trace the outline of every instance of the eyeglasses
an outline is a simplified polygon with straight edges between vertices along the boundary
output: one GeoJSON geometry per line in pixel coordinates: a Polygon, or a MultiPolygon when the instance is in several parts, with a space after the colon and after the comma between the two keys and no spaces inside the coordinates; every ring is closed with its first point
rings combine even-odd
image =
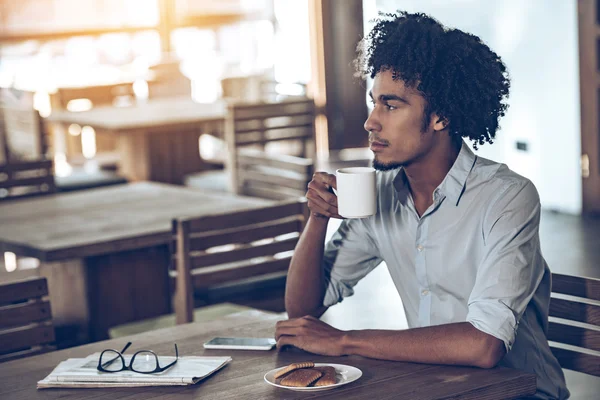
{"type": "Polygon", "coordinates": [[[97,371],[112,373],[128,370],[138,373],[146,374],[159,373],[165,371],[176,363],[178,359],[178,349],[176,344],[174,345],[176,357],[175,361],[163,367],[160,366],[158,356],[153,351],[147,350],[141,350],[133,354],[128,366],[126,364],[122,354],[128,349],[132,342],[128,342],[120,352],[112,349],[104,350],[101,354],[98,362],[97,371]]]}

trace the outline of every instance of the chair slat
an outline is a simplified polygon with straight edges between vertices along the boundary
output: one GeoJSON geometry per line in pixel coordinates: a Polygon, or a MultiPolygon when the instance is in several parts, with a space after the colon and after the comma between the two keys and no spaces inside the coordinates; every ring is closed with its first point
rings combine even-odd
{"type": "Polygon", "coordinates": [[[252,153],[245,151],[238,153],[238,161],[242,166],[249,165],[257,165],[284,169],[297,172],[303,174],[312,176],[314,165],[313,160],[299,157],[276,155],[267,155],[262,152],[254,152],[252,153]]]}
{"type": "Polygon", "coordinates": [[[600,306],[596,305],[556,298],[551,298],[549,312],[549,316],[596,325],[600,325],[600,306]]]}
{"type": "Polygon", "coordinates": [[[558,293],[600,301],[600,279],[586,278],[553,273],[552,276],[552,292],[558,293]]]}
{"type": "Polygon", "coordinates": [[[4,284],[0,286],[0,305],[13,303],[29,299],[31,298],[44,296],[48,294],[47,282],[45,278],[31,278],[29,279],[4,284]]]}
{"type": "MultiPolygon", "coordinates": [[[[253,127],[238,129],[236,129],[236,134],[240,136],[239,143],[246,143],[245,136],[250,133],[256,133],[256,132],[272,134],[277,131],[286,132],[293,129],[296,132],[293,132],[293,136],[297,136],[299,138],[304,138],[308,136],[312,136],[313,133],[312,128],[313,124],[311,120],[310,122],[306,122],[286,124],[281,124],[270,126],[264,126],[253,128],[253,127]],[[299,130],[304,132],[302,134],[298,134],[299,130]]],[[[288,134],[288,136],[292,136],[292,134],[288,134]]]]}
{"type": "Polygon", "coordinates": [[[298,176],[290,176],[283,171],[273,170],[269,171],[269,173],[248,169],[240,171],[240,177],[244,180],[244,184],[248,185],[248,184],[252,185],[253,182],[259,182],[271,186],[275,185],[279,188],[287,188],[299,190],[301,196],[306,193],[307,188],[309,181],[306,177],[298,176]]]}
{"type": "Polygon", "coordinates": [[[189,247],[189,251],[195,251],[204,250],[211,247],[220,246],[233,243],[247,243],[258,240],[277,236],[292,232],[297,232],[302,229],[300,228],[301,221],[295,216],[287,218],[264,223],[242,228],[243,229],[234,228],[195,235],[190,238],[189,247]]]}
{"type": "Polygon", "coordinates": [[[190,226],[190,232],[204,232],[212,230],[216,230],[227,229],[242,225],[250,225],[270,221],[295,215],[302,214],[302,204],[296,200],[282,203],[274,206],[270,206],[243,211],[210,215],[192,219],[188,219],[190,226]]]}
{"type": "Polygon", "coordinates": [[[22,303],[10,306],[5,306],[0,308],[0,329],[28,324],[32,322],[39,322],[51,319],[51,314],[50,303],[47,301],[33,301],[26,303],[22,303]]]}
{"type": "Polygon", "coordinates": [[[6,201],[19,199],[52,193],[56,191],[56,189],[53,172],[53,164],[52,160],[38,160],[25,162],[21,161],[0,165],[0,188],[4,189],[8,189],[8,194],[0,198],[1,201],[6,201]]]}
{"type": "Polygon", "coordinates": [[[245,247],[217,253],[208,253],[197,256],[191,255],[191,264],[193,269],[200,268],[212,265],[236,262],[253,258],[266,256],[270,256],[274,254],[293,250],[298,242],[298,238],[292,238],[261,245],[245,247]]]}
{"type": "Polygon", "coordinates": [[[555,322],[550,322],[547,336],[548,340],[580,347],[596,351],[600,351],[600,331],[596,331],[589,329],[564,324],[555,322]]]}
{"type": "Polygon", "coordinates": [[[311,136],[304,135],[290,134],[290,135],[257,139],[240,140],[237,144],[239,146],[263,145],[274,142],[282,141],[303,140],[308,138],[311,136]]]}
{"type": "Polygon", "coordinates": [[[49,187],[54,184],[54,177],[50,176],[30,177],[24,178],[14,177],[13,175],[13,179],[6,180],[4,181],[0,181],[0,188],[11,188],[18,187],[35,186],[48,185],[49,187]]]}
{"type": "Polygon", "coordinates": [[[52,169],[53,161],[49,159],[50,160],[43,160],[27,162],[12,162],[8,164],[0,165],[0,173],[8,173],[24,171],[35,170],[48,170],[52,169]]]}
{"type": "Polygon", "coordinates": [[[554,347],[551,346],[551,351],[557,359],[562,368],[580,372],[600,377],[600,362],[598,361],[599,357],[592,355],[554,347]]]}
{"type": "Polygon", "coordinates": [[[53,325],[43,324],[35,324],[26,327],[12,330],[0,331],[0,353],[5,353],[28,348],[37,345],[48,344],[54,342],[55,336],[53,325]]]}
{"type": "Polygon", "coordinates": [[[264,119],[286,116],[295,116],[314,113],[314,102],[310,99],[304,99],[300,100],[279,102],[274,104],[265,103],[261,104],[237,104],[232,107],[236,120],[241,121],[241,120],[264,119]]]}
{"type": "Polygon", "coordinates": [[[229,266],[220,266],[194,270],[192,276],[194,288],[199,289],[205,288],[217,284],[229,281],[233,281],[275,272],[287,271],[292,257],[284,257],[280,259],[272,259],[259,263],[249,263],[233,267],[229,266]]]}
{"type": "Polygon", "coordinates": [[[0,355],[0,363],[1,363],[17,359],[31,356],[45,353],[56,350],[56,346],[46,345],[36,346],[22,351],[5,354],[0,355]]]}

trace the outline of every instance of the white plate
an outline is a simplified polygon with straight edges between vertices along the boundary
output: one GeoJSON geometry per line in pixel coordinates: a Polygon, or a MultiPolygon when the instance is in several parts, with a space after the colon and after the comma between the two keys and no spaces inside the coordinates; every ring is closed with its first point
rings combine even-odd
{"type": "Polygon", "coordinates": [[[356,367],[339,364],[319,363],[315,363],[315,367],[319,367],[330,366],[335,368],[336,372],[336,384],[332,385],[315,387],[294,387],[284,386],[276,383],[274,376],[276,372],[286,367],[285,366],[271,370],[265,374],[264,379],[270,385],[281,388],[297,391],[315,391],[330,390],[357,380],[362,376],[362,371],[356,367]]]}

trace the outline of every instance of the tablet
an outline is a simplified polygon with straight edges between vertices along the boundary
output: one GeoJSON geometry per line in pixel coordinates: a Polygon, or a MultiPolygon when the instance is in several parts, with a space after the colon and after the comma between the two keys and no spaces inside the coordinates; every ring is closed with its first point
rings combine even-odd
{"type": "Polygon", "coordinates": [[[236,338],[216,337],[207,342],[204,343],[203,347],[207,349],[227,349],[250,350],[270,350],[277,344],[274,338],[236,338]]]}

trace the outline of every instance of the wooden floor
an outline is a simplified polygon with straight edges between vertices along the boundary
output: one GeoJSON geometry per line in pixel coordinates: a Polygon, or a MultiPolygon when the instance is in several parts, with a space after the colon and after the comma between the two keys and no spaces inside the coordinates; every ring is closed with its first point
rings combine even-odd
{"type": "MultiPolygon", "coordinates": [[[[554,272],[600,278],[600,219],[584,219],[580,217],[543,211],[540,228],[540,237],[543,254],[550,268],[554,272]]],[[[355,295],[330,308],[323,316],[323,320],[340,329],[356,329],[367,326],[377,329],[407,329],[407,323],[401,300],[387,270],[387,266],[383,263],[355,286],[355,295]]],[[[571,392],[573,400],[598,400],[600,391],[600,378],[569,371],[565,371],[568,387],[571,392]]],[[[328,238],[332,235],[340,222],[332,220],[328,230],[328,238]]]]}

